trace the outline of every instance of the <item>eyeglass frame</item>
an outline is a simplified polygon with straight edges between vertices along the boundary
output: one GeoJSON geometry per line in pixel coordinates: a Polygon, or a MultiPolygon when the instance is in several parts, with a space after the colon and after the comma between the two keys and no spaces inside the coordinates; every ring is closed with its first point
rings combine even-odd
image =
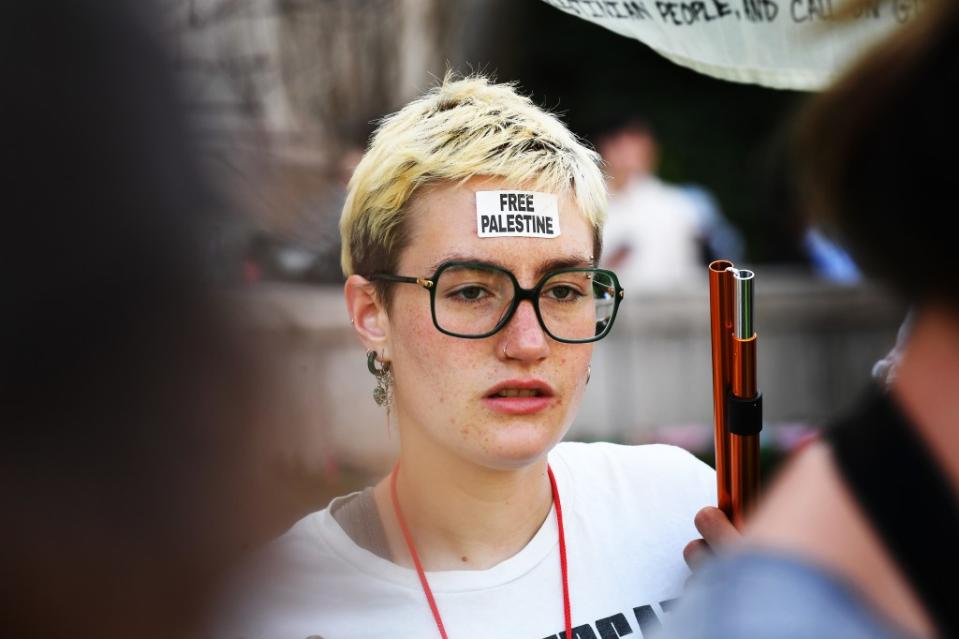
{"type": "Polygon", "coordinates": [[[430,292],[430,306],[433,323],[437,330],[447,335],[465,339],[483,339],[494,335],[510,322],[521,302],[527,299],[532,305],[540,326],[549,337],[558,342],[565,343],[589,343],[598,341],[608,335],[612,327],[625,292],[613,271],[591,267],[566,267],[550,271],[544,274],[533,287],[528,289],[521,286],[513,273],[507,269],[487,263],[463,261],[451,261],[440,265],[430,277],[412,277],[379,272],[371,275],[369,280],[416,284],[430,292]],[[490,331],[477,335],[467,335],[453,332],[442,328],[437,320],[435,303],[436,291],[436,284],[443,272],[452,267],[478,268],[500,272],[508,276],[513,285],[514,295],[509,307],[500,320],[490,331]],[[542,287],[548,280],[556,275],[571,272],[596,272],[608,275],[612,278],[614,305],[608,324],[602,333],[586,339],[568,339],[556,337],[547,327],[542,317],[539,304],[539,297],[542,287]]]}

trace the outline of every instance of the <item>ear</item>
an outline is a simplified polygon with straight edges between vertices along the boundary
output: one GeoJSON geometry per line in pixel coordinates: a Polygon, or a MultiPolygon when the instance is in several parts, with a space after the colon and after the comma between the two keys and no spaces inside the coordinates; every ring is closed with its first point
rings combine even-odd
{"type": "Polygon", "coordinates": [[[379,355],[380,361],[389,361],[389,320],[384,304],[377,294],[374,286],[370,281],[360,275],[351,275],[347,280],[344,287],[345,301],[355,330],[367,350],[375,350],[379,355]]]}

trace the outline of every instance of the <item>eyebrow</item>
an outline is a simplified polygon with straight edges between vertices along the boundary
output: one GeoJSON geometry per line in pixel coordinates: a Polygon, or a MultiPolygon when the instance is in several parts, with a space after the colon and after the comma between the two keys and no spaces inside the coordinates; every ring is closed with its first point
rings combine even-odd
{"type": "MultiPolygon", "coordinates": [[[[535,275],[541,275],[547,272],[563,268],[584,267],[594,267],[594,260],[589,256],[571,256],[548,259],[540,263],[535,270],[535,275]]],[[[501,262],[494,260],[477,258],[473,256],[461,254],[454,254],[445,256],[429,267],[430,273],[435,273],[440,267],[451,262],[469,262],[487,266],[492,266],[511,271],[509,267],[501,262]]]]}

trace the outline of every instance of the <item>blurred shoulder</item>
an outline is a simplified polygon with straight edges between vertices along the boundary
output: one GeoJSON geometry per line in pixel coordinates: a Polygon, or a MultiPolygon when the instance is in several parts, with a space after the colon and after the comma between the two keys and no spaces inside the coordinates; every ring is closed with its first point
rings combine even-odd
{"type": "Polygon", "coordinates": [[[335,556],[325,541],[321,528],[323,519],[328,512],[324,509],[303,517],[284,533],[266,545],[252,551],[245,562],[240,565],[225,589],[220,621],[227,628],[243,628],[243,636],[279,610],[291,610],[298,606],[303,595],[314,591],[317,583],[337,575],[338,568],[335,556]]]}
{"type": "Polygon", "coordinates": [[[797,557],[768,551],[745,550],[713,561],[696,573],[680,603],[669,618],[669,636],[679,639],[722,639],[729,638],[798,639],[808,637],[855,639],[889,639],[905,637],[888,625],[862,598],[857,590],[837,575],[797,557]]]}
{"type": "Polygon", "coordinates": [[[316,563],[323,563],[325,547],[319,529],[319,520],[324,511],[318,511],[304,517],[298,521],[285,532],[265,545],[253,551],[239,572],[238,577],[241,582],[261,584],[274,584],[279,576],[287,577],[303,570],[316,563]]]}

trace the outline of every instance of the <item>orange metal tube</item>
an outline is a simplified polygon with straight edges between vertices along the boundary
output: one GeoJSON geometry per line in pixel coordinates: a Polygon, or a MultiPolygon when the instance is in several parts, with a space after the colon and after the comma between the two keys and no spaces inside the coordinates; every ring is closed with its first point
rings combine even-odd
{"type": "Polygon", "coordinates": [[[725,407],[726,395],[730,386],[730,356],[732,335],[733,305],[731,282],[733,276],[726,270],[734,265],[730,261],[724,260],[716,260],[709,265],[710,317],[712,352],[712,374],[713,382],[715,459],[717,483],[717,505],[733,521],[732,487],[731,483],[729,434],[725,418],[725,407]]]}
{"type": "MultiPolygon", "coordinates": [[[[759,435],[739,435],[730,432],[730,455],[732,518],[733,524],[740,528],[755,503],[759,492],[760,471],[759,456],[759,435]]],[[[758,386],[756,376],[756,355],[757,337],[755,332],[752,337],[745,339],[732,338],[732,376],[731,391],[737,398],[750,399],[758,395],[758,386]]]]}

